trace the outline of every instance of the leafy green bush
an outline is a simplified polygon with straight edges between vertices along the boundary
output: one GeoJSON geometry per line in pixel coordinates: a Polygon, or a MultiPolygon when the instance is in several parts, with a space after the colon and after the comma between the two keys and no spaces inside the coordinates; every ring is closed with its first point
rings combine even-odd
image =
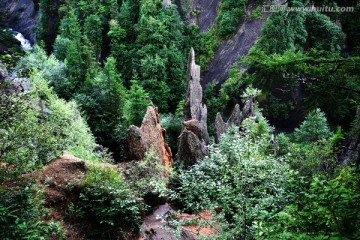
{"type": "Polygon", "coordinates": [[[137,232],[140,226],[140,203],[136,202],[135,197],[121,173],[119,173],[116,169],[93,165],[95,166],[90,166],[90,171],[85,176],[84,188],[81,191],[79,199],[75,204],[76,207],[81,209],[86,214],[83,216],[91,220],[99,225],[99,229],[93,233],[97,233],[101,236],[106,232],[108,232],[110,236],[123,238],[126,231],[137,232]]]}
{"type": "MultiPolygon", "coordinates": [[[[10,95],[8,99],[8,107],[1,108],[2,113],[0,115],[5,122],[2,121],[0,135],[3,143],[0,147],[2,160],[7,164],[8,168],[5,169],[6,174],[13,174],[17,175],[38,168],[59,156],[63,150],[68,150],[78,157],[89,160],[94,160],[100,157],[93,151],[95,144],[94,138],[86,124],[80,115],[75,102],[66,102],[55,95],[47,85],[41,74],[37,73],[32,76],[28,81],[32,85],[29,91],[22,95],[10,95]],[[10,112],[5,112],[10,109],[10,112]]],[[[1,169],[2,173],[5,170],[1,169]]]]}
{"type": "Polygon", "coordinates": [[[220,11],[217,18],[216,17],[217,28],[218,34],[220,38],[224,38],[235,32],[237,28],[241,18],[245,13],[245,6],[248,1],[246,0],[222,0],[220,4],[220,11]]]}
{"type": "MultiPolygon", "coordinates": [[[[281,208],[285,199],[285,188],[288,177],[289,167],[283,158],[274,158],[269,141],[270,135],[268,124],[265,132],[255,120],[249,118],[244,121],[243,126],[243,131],[239,133],[236,128],[232,128],[221,139],[219,146],[212,146],[210,149],[210,156],[192,167],[190,170],[180,173],[179,178],[180,186],[177,190],[179,195],[180,201],[188,211],[197,211],[212,208],[219,212],[220,221],[222,225],[222,230],[217,239],[237,239],[241,237],[249,240],[254,233],[253,222],[261,216],[265,215],[269,217],[275,212],[281,208]]],[[[265,120],[260,119],[261,125],[263,125],[265,120]]]]}
{"type": "Polygon", "coordinates": [[[316,177],[309,182],[300,177],[295,175],[290,182],[291,190],[289,193],[291,204],[287,205],[284,209],[271,218],[257,222],[256,226],[257,230],[256,239],[341,239],[358,239],[360,236],[360,203],[360,187],[359,170],[345,167],[335,179],[326,180],[316,177]]]}
{"type": "Polygon", "coordinates": [[[132,189],[138,196],[143,197],[149,194],[156,195],[162,197],[166,196],[168,192],[167,189],[168,179],[164,176],[171,174],[171,169],[165,166],[162,166],[159,158],[152,147],[146,154],[144,159],[140,161],[134,161],[129,163],[125,173],[127,177],[129,184],[132,189]]]}
{"type": "Polygon", "coordinates": [[[216,35],[214,28],[209,29],[207,32],[199,33],[200,28],[196,24],[192,24],[187,27],[186,32],[185,49],[188,50],[192,47],[194,48],[196,56],[196,60],[199,65],[203,71],[206,70],[207,65],[213,58],[215,54],[217,48],[219,44],[219,39],[216,35]]]}
{"type": "Polygon", "coordinates": [[[48,218],[48,209],[45,209],[43,205],[44,201],[44,193],[43,189],[40,189],[35,186],[28,188],[20,188],[0,189],[0,238],[5,240],[16,239],[47,239],[56,237],[56,239],[64,239],[64,232],[59,222],[55,222],[48,218]]]}

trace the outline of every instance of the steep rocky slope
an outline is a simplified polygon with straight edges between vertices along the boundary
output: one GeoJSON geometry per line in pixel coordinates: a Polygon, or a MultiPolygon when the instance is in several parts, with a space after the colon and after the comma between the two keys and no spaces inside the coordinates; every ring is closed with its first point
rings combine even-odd
{"type": "Polygon", "coordinates": [[[39,17],[38,13],[35,8],[33,0],[0,0],[0,26],[6,28],[12,28],[13,30],[21,33],[28,39],[33,43],[35,39],[34,31],[34,27],[39,17]]]}
{"type": "MultiPolygon", "coordinates": [[[[208,65],[207,69],[204,69],[201,80],[203,86],[214,80],[218,83],[223,83],[226,79],[229,71],[233,64],[238,61],[239,57],[246,55],[255,42],[259,35],[267,16],[263,14],[261,18],[253,19],[248,16],[240,22],[236,33],[229,38],[221,41],[213,59],[208,65]]],[[[214,25],[216,18],[220,1],[221,0],[212,0],[208,1],[198,0],[192,0],[188,5],[189,13],[186,20],[187,24],[196,23],[199,27],[201,32],[205,32],[214,25]]],[[[257,7],[256,1],[250,1],[246,10],[247,14],[250,15],[251,11],[257,7]]],[[[181,6],[186,9],[186,3],[181,6]]]]}

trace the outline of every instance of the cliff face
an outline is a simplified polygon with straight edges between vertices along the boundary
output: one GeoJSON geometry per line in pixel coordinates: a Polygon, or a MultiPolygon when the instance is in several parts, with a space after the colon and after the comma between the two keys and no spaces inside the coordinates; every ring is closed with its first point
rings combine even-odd
{"type": "Polygon", "coordinates": [[[220,1],[221,0],[210,0],[206,1],[202,0],[191,0],[190,6],[188,7],[189,11],[189,13],[187,17],[187,24],[195,24],[199,26],[200,28],[200,32],[205,32],[211,28],[212,27],[217,15],[217,9],[219,5],[220,1]]]}
{"type": "MultiPolygon", "coordinates": [[[[246,55],[255,42],[259,35],[267,16],[262,16],[262,18],[256,19],[251,19],[248,15],[246,19],[241,21],[238,26],[237,32],[229,38],[221,41],[213,59],[204,70],[201,79],[202,86],[214,80],[218,83],[222,83],[227,79],[228,73],[233,64],[238,61],[239,57],[246,55]]],[[[199,27],[201,32],[205,32],[214,25],[217,16],[220,0],[211,0],[207,1],[201,0],[189,0],[188,6],[181,5],[185,9],[189,9],[189,13],[186,20],[187,24],[196,23],[199,27]]],[[[250,14],[257,6],[256,1],[250,0],[246,10],[247,14],[250,14]]]]}
{"type": "Polygon", "coordinates": [[[6,28],[12,28],[13,30],[21,33],[28,39],[29,39],[33,44],[35,40],[34,29],[33,29],[39,17],[38,13],[35,8],[33,0],[0,0],[0,26],[6,28]]]}

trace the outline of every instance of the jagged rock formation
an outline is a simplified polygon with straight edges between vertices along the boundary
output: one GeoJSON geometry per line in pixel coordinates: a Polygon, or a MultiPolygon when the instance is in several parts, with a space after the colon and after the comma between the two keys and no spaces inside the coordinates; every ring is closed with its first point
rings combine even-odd
{"type": "Polygon", "coordinates": [[[221,113],[217,113],[215,121],[215,142],[218,143],[220,142],[220,138],[222,134],[226,133],[230,126],[234,125],[239,127],[244,119],[255,116],[254,103],[254,99],[252,96],[248,96],[246,100],[243,108],[241,112],[238,104],[236,104],[232,113],[227,122],[225,123],[222,118],[221,113]]]}
{"type": "Polygon", "coordinates": [[[223,120],[221,113],[218,112],[215,119],[215,130],[216,128],[215,135],[215,142],[218,143],[219,143],[220,139],[220,136],[225,133],[229,128],[229,127],[233,125],[240,126],[241,122],[242,112],[241,114],[240,108],[238,104],[237,103],[230,117],[226,123],[223,120]]]}
{"type": "Polygon", "coordinates": [[[134,160],[144,160],[146,152],[153,148],[155,152],[159,157],[162,165],[172,167],[172,156],[171,149],[165,141],[165,130],[160,125],[160,121],[157,108],[149,106],[143,120],[140,128],[133,125],[130,126],[126,134],[125,139],[124,149],[125,155],[125,160],[129,161],[134,160]]]}
{"type": "Polygon", "coordinates": [[[39,16],[35,8],[33,0],[1,0],[0,3],[0,26],[7,28],[11,28],[16,31],[21,33],[28,39],[33,43],[35,39],[34,32],[34,27],[38,20],[39,16]]]}
{"type": "Polygon", "coordinates": [[[208,154],[208,150],[206,146],[209,142],[209,137],[207,129],[207,108],[202,102],[202,88],[200,84],[200,66],[195,63],[195,56],[194,49],[191,48],[188,62],[187,83],[187,95],[184,107],[184,112],[185,120],[183,129],[178,139],[178,150],[177,159],[183,161],[185,166],[193,165],[196,161],[202,159],[208,154]]]}

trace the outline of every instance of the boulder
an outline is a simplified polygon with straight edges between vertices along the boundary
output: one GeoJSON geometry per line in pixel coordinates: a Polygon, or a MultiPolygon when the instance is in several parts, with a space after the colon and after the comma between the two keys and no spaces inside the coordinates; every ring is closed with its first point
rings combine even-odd
{"type": "Polygon", "coordinates": [[[126,134],[125,139],[124,151],[125,155],[125,160],[128,161],[135,160],[139,161],[144,159],[146,152],[153,148],[155,152],[158,156],[161,164],[164,166],[172,167],[172,156],[171,149],[165,141],[165,130],[161,127],[158,113],[158,109],[153,107],[154,106],[149,106],[143,120],[140,128],[133,125],[130,126],[126,134]]]}
{"type": "Polygon", "coordinates": [[[200,66],[195,63],[195,56],[194,49],[191,48],[188,62],[187,79],[187,91],[186,100],[184,104],[184,112],[185,120],[183,129],[178,139],[178,150],[177,159],[184,162],[186,167],[194,164],[198,159],[199,161],[209,154],[207,147],[209,141],[209,137],[207,127],[207,107],[203,103],[203,94],[200,82],[200,66]]]}

